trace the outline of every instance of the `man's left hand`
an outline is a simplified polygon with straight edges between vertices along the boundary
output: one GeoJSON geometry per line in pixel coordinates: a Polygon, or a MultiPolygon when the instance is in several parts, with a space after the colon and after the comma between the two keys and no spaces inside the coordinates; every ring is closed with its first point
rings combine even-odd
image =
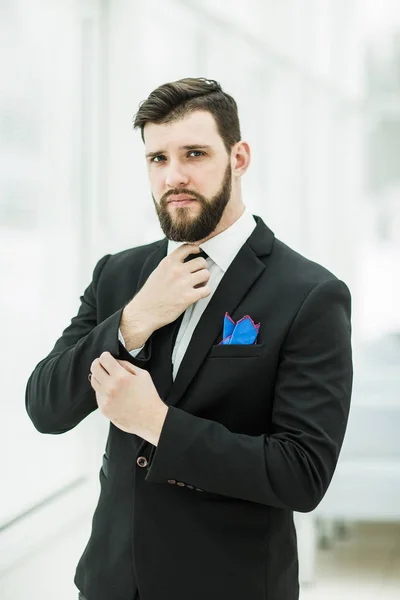
{"type": "Polygon", "coordinates": [[[161,399],[148,371],[141,369],[127,361],[115,359],[109,352],[103,352],[100,357],[94,360],[90,368],[91,374],[90,382],[96,394],[96,399],[100,410],[104,416],[120,429],[128,433],[136,434],[156,446],[169,408],[161,399]]]}

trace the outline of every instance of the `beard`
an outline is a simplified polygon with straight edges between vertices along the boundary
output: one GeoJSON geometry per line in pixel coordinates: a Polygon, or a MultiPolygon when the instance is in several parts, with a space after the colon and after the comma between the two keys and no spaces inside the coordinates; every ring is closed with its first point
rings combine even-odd
{"type": "Polygon", "coordinates": [[[162,230],[168,239],[178,242],[194,243],[208,237],[216,228],[230,199],[232,184],[232,172],[230,163],[228,163],[220,190],[210,200],[201,195],[189,189],[176,189],[170,190],[162,196],[159,205],[152,194],[153,200],[162,230]],[[186,194],[196,199],[201,205],[200,213],[194,217],[191,216],[191,210],[190,206],[175,207],[172,211],[168,208],[168,198],[172,195],[178,194],[186,194]]]}

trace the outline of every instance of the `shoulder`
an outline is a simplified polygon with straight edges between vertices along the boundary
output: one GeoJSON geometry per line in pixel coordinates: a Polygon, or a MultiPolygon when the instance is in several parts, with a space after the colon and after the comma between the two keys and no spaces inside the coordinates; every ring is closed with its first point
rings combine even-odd
{"type": "Polygon", "coordinates": [[[286,298],[285,302],[293,303],[299,307],[308,298],[319,297],[331,300],[336,297],[347,303],[350,301],[350,292],[346,284],[327,268],[297,252],[275,237],[273,250],[268,271],[270,277],[275,283],[281,297],[286,298]]]}
{"type": "Polygon", "coordinates": [[[306,257],[293,249],[275,237],[272,258],[272,266],[276,274],[280,274],[281,279],[290,282],[294,285],[303,286],[312,288],[321,283],[329,281],[339,281],[338,277],[328,269],[322,265],[306,257]]]}
{"type": "Polygon", "coordinates": [[[111,266],[118,267],[122,265],[136,263],[142,264],[150,254],[158,248],[166,240],[159,240],[147,244],[119,251],[119,252],[110,255],[109,261],[111,266]]]}
{"type": "Polygon", "coordinates": [[[158,240],[151,243],[122,250],[112,254],[108,254],[104,256],[97,262],[94,273],[95,273],[94,280],[101,275],[106,277],[114,273],[128,270],[131,272],[140,271],[147,258],[165,242],[165,240],[158,240]]]}

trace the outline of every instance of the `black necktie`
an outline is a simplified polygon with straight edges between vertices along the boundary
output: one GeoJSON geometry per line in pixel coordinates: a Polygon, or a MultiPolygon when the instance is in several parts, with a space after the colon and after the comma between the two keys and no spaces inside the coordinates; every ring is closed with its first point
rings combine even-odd
{"type": "MultiPolygon", "coordinates": [[[[154,332],[154,339],[152,343],[152,362],[150,371],[155,385],[162,399],[166,402],[173,382],[172,365],[172,355],[179,329],[185,313],[185,310],[179,317],[172,322],[162,327],[154,332]]],[[[191,254],[184,260],[186,262],[199,256],[208,257],[204,250],[197,254],[191,254]]]]}
{"type": "Polygon", "coordinates": [[[196,253],[188,255],[184,261],[185,262],[187,262],[195,258],[202,257],[206,259],[208,258],[208,256],[207,254],[202,248],[200,252],[196,254],[196,253]]]}
{"type": "MultiPolygon", "coordinates": [[[[173,332],[172,339],[172,349],[174,347],[177,335],[185,313],[185,310],[178,318],[174,323],[175,325],[173,332]]],[[[202,248],[200,252],[196,254],[196,253],[188,255],[184,261],[185,263],[196,258],[201,257],[207,259],[208,257],[207,253],[203,250],[202,251],[202,248]]],[[[197,284],[199,285],[194,287],[201,287],[205,284],[197,284]]]]}

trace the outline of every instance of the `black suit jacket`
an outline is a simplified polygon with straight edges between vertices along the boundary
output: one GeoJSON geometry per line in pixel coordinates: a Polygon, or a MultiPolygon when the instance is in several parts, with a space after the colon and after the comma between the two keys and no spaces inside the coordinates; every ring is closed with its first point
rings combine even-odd
{"type": "Polygon", "coordinates": [[[352,386],[350,295],[347,286],[324,268],[304,258],[278,240],[260,217],[254,216],[258,224],[229,267],[196,327],[174,383],[171,359],[174,323],[154,332],[137,358],[133,359],[119,342],[117,334],[122,310],[167,253],[167,239],[103,257],[94,269],[93,279],[81,299],[80,309],[46,358],[38,364],[27,382],[26,411],[39,432],[58,434],[72,429],[98,406],[87,377],[93,360],[105,350],[150,371],[160,394],[169,409],[157,448],[135,435],[125,433],[111,424],[99,476],[101,491],[93,519],[91,536],[76,569],[75,583],[88,600],[133,600],[138,589],[140,600],[294,600],[298,598],[298,563],[293,511],[311,512],[324,496],[335,469],[346,428],[352,386]],[[219,345],[226,310],[235,321],[247,314],[262,325],[255,346],[219,345]]]}

